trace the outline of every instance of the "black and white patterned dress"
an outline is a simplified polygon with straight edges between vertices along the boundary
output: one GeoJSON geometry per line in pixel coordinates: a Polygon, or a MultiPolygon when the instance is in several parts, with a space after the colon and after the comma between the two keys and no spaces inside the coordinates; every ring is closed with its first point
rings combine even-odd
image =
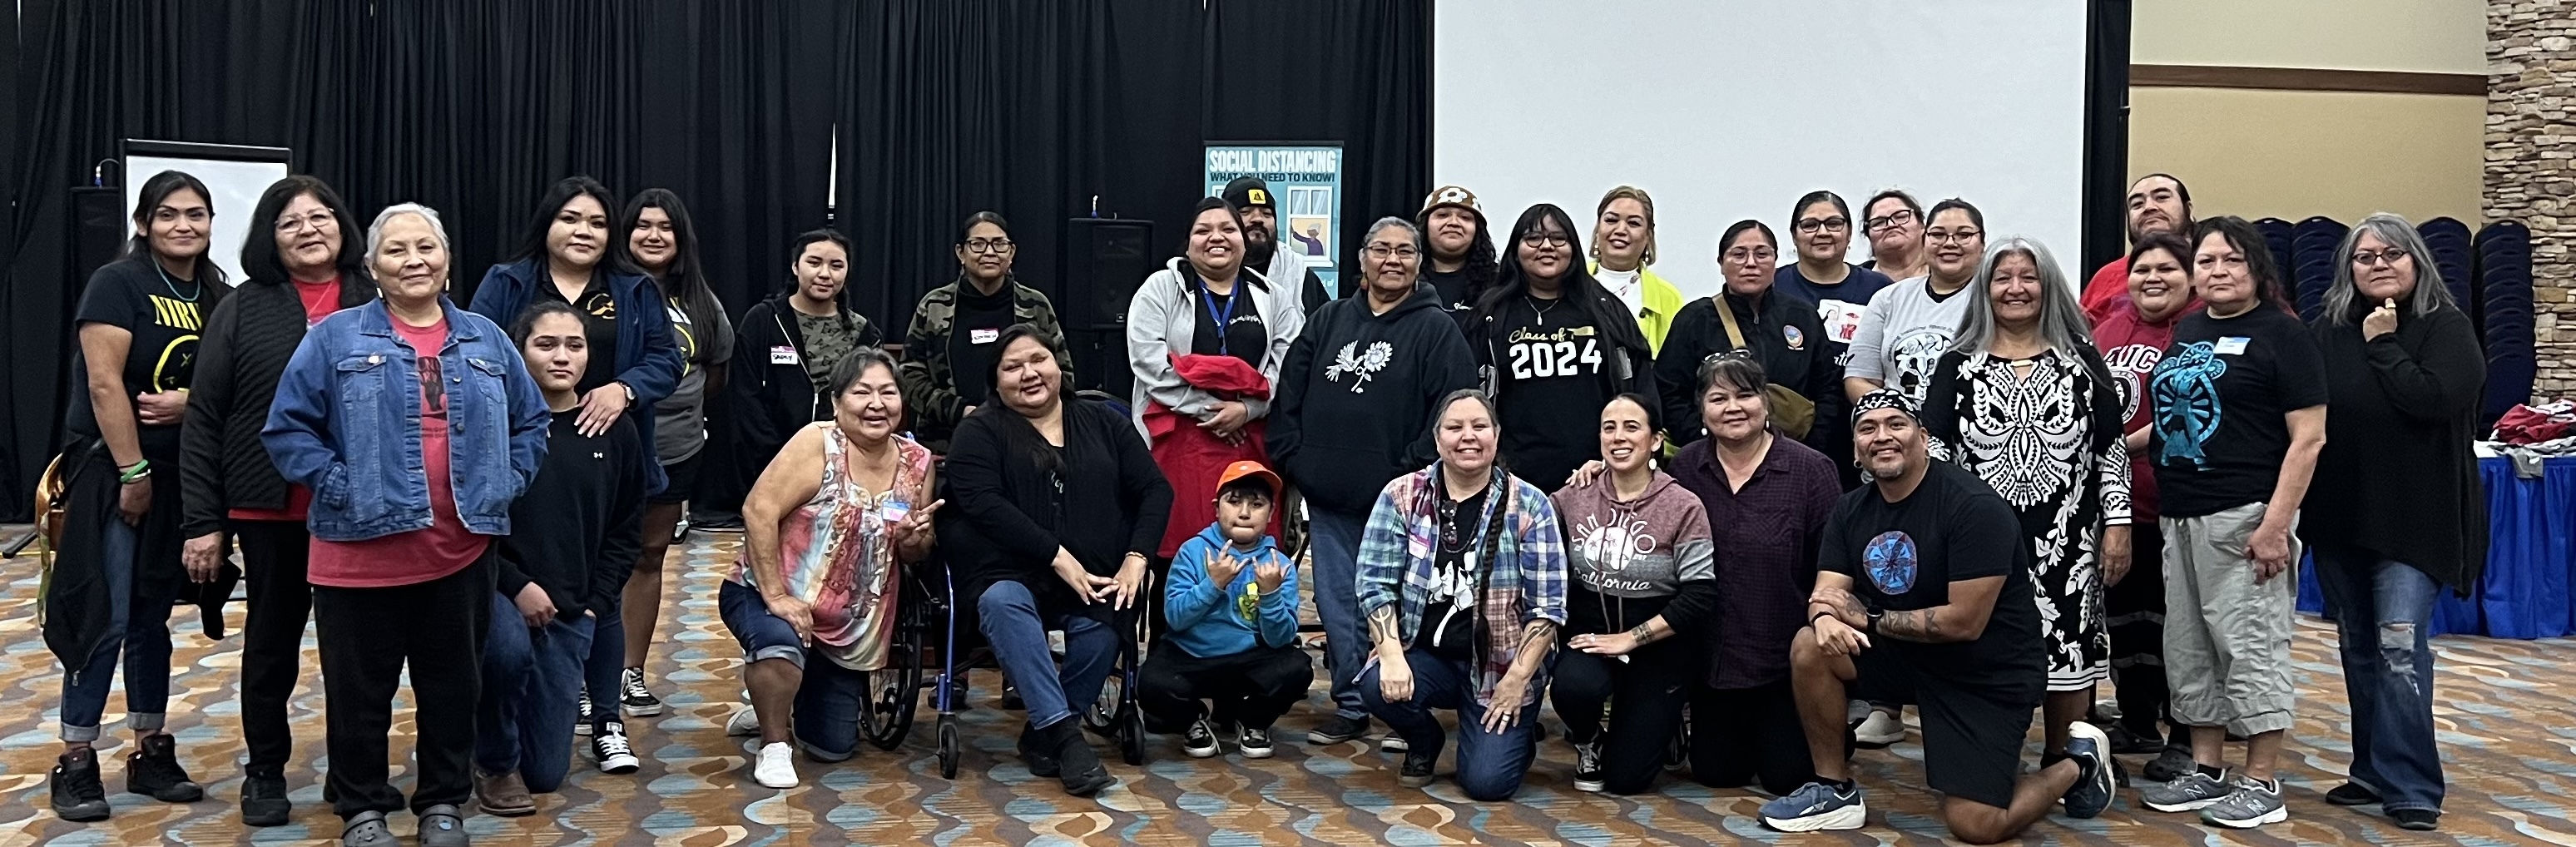
{"type": "Polygon", "coordinates": [[[2098,550],[2103,527],[2129,524],[2131,466],[2122,439],[2122,402],[2097,353],[2081,343],[2073,356],[2053,349],[2019,361],[1982,354],[1946,353],[1935,367],[1925,403],[1925,426],[1952,460],[1979,475],[2018,511],[2024,535],[2030,542],[2032,581],[2047,648],[2049,691],[2080,691],[2108,677],[2110,647],[2098,550]]]}

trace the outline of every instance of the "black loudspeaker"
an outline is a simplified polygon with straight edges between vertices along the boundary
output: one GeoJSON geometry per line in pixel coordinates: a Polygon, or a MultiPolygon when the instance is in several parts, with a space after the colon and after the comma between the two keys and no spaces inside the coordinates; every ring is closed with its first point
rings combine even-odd
{"type": "Polygon", "coordinates": [[[1087,218],[1071,218],[1057,301],[1074,365],[1076,388],[1101,390],[1121,398],[1128,397],[1133,380],[1127,371],[1124,339],[1126,311],[1139,284],[1158,268],[1151,220],[1087,218]]]}

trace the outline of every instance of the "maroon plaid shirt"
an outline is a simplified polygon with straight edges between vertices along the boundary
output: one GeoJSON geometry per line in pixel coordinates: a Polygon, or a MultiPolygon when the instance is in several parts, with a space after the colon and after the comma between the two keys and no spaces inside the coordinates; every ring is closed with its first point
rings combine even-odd
{"type": "Polygon", "coordinates": [[[1816,450],[1775,433],[1770,450],[1741,490],[1731,490],[1716,460],[1712,439],[1703,439],[1684,447],[1670,468],[1670,475],[1704,502],[1713,534],[1719,606],[1714,625],[1707,628],[1712,660],[1706,684],[1717,689],[1749,689],[1787,678],[1791,638],[1806,624],[1802,617],[1816,577],[1820,535],[1841,493],[1837,467],[1816,450]]]}

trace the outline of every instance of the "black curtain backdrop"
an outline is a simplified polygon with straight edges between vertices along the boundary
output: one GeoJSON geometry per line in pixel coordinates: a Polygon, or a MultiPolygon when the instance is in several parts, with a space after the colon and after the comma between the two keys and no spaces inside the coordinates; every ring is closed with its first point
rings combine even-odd
{"type": "Polygon", "coordinates": [[[56,448],[71,330],[71,189],[127,137],[280,146],[296,151],[296,169],[332,181],[360,214],[408,200],[440,209],[454,241],[459,300],[516,240],[546,184],[565,175],[592,174],[623,196],[650,186],[674,189],[690,204],[717,291],[736,315],[784,282],[792,236],[830,221],[855,238],[852,304],[899,335],[920,292],[953,278],[955,227],[970,212],[993,208],[1013,220],[1022,280],[1055,294],[1069,218],[1092,212],[1157,220],[1157,241],[1179,253],[1179,220],[1201,193],[1203,141],[1339,141],[1346,146],[1345,244],[1374,216],[1408,213],[1428,186],[1428,0],[1223,0],[1049,0],[691,2],[687,0],[378,0],[368,3],[183,0],[24,0],[12,18],[17,56],[0,67],[0,194],[16,201],[0,214],[0,310],[10,329],[0,381],[0,519],[24,520],[33,479],[56,448]]]}
{"type": "Polygon", "coordinates": [[[2125,225],[2125,198],[2128,168],[2128,86],[2130,57],[2132,0],[2090,0],[2087,25],[2086,92],[2081,213],[2082,265],[2069,271],[2089,276],[2090,270],[2125,254],[2127,247],[2125,225]]]}

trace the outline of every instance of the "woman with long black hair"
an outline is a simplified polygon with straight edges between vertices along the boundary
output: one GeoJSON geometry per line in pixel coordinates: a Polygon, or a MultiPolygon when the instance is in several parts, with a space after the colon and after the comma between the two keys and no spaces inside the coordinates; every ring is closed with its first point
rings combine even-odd
{"type": "Polygon", "coordinates": [[[652,406],[653,447],[667,483],[661,492],[650,497],[643,516],[641,553],[625,586],[621,608],[624,638],[618,699],[625,717],[661,715],[664,706],[648,687],[644,667],[661,610],[664,563],[685,503],[694,497],[708,442],[707,398],[721,395],[734,346],[732,324],[707,279],[696,230],[684,203],[669,189],[649,188],[632,197],[620,218],[616,255],[652,279],[662,299],[684,364],[672,392],[652,406]]]}
{"type": "Polygon", "coordinates": [[[211,311],[204,326],[183,436],[182,485],[184,560],[193,571],[212,572],[224,557],[223,538],[229,532],[243,552],[248,608],[240,661],[241,731],[248,756],[241,800],[242,818],[250,826],[286,824],[289,808],[283,770],[294,750],[286,706],[300,675],[301,642],[312,604],[307,578],[309,534],[305,526],[312,491],[285,482],[259,438],[285,365],[310,325],[334,312],[374,300],[376,287],[366,270],[359,226],[335,190],[317,177],[299,174],[276,182],[258,199],[240,261],[248,279],[211,311]]]}
{"type": "MultiPolygon", "coordinates": [[[[137,739],[126,765],[127,789],[166,802],[191,803],[204,795],[179,762],[165,724],[172,646],[167,620],[175,599],[218,578],[217,561],[200,568],[183,568],[180,485],[154,485],[153,470],[181,465],[182,429],[205,310],[217,305],[230,290],[208,253],[214,215],[207,186],[190,174],[165,170],[144,182],[132,218],[134,232],[123,257],[92,274],[75,314],[79,345],[71,371],[81,390],[68,404],[63,471],[67,481],[63,543],[45,590],[44,640],[65,668],[60,714],[63,751],[50,777],[51,807],[66,821],[97,821],[110,815],[94,750],[111,684],[122,658],[128,724],[137,739]]],[[[223,585],[210,621],[219,621],[223,585]]]]}
{"type": "MultiPolygon", "coordinates": [[[[658,444],[651,406],[673,394],[687,362],[670,325],[667,301],[654,281],[627,264],[613,246],[612,216],[619,207],[611,193],[595,179],[576,175],[556,182],[539,202],[518,248],[507,261],[488,269],[468,308],[502,326],[510,325],[532,302],[564,301],[583,314],[588,346],[600,364],[586,371],[577,389],[583,396],[577,428],[584,437],[598,437],[631,410],[642,441],[658,444]]],[[[594,757],[603,771],[632,771],[633,755],[618,714],[626,652],[622,610],[599,609],[580,724],[591,733],[594,757]]],[[[647,495],[659,495],[668,484],[660,464],[646,467],[647,495]]]]}
{"type": "Polygon", "coordinates": [[[1563,486],[1579,466],[1592,457],[1598,412],[1612,397],[1628,392],[1655,399],[1654,356],[1636,318],[1624,303],[1602,287],[1584,267],[1579,232],[1566,212],[1551,203],[1528,208],[1514,224],[1497,284],[1479,303],[1469,336],[1488,390],[1499,408],[1503,455],[1513,474],[1547,491],[1563,486]]]}

